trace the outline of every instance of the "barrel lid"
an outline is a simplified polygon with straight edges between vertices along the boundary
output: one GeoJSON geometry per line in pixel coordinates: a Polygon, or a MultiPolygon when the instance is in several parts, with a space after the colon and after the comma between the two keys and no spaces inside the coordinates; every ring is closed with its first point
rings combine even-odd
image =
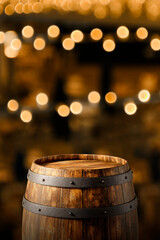
{"type": "Polygon", "coordinates": [[[106,169],[107,170],[112,169],[123,168],[125,165],[129,170],[127,161],[121,158],[106,155],[90,154],[61,154],[57,155],[53,155],[40,158],[34,161],[31,168],[34,171],[35,168],[46,169],[55,169],[60,170],[65,169],[69,171],[77,171],[81,170],[90,171],[94,171],[106,169]]]}
{"type": "Polygon", "coordinates": [[[40,165],[48,168],[65,169],[98,169],[114,168],[115,167],[123,165],[121,164],[123,163],[109,162],[102,160],[83,160],[85,159],[79,160],[73,160],[67,159],[69,160],[62,161],[58,161],[48,162],[40,164],[40,165]]]}

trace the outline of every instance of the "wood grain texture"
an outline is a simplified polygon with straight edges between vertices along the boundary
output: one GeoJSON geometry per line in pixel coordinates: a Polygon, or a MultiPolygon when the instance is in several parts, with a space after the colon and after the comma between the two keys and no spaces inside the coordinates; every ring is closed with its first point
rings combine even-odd
{"type": "MultiPolygon", "coordinates": [[[[138,240],[138,229],[137,210],[131,211],[125,214],[104,218],[78,220],[54,218],[40,215],[32,213],[24,209],[23,211],[22,234],[22,240],[101,240],[138,240]]],[[[76,189],[51,187],[34,183],[28,181],[25,196],[29,201],[48,206],[66,208],[82,208],[101,207],[117,205],[125,203],[134,199],[135,195],[133,183],[131,182],[109,187],[99,188],[76,189]]],[[[100,155],[74,154],[66,155],[56,155],[42,158],[34,161],[31,167],[31,171],[41,174],[60,177],[92,177],[109,176],[123,173],[129,171],[129,166],[126,160],[115,157],[100,155]]]]}
{"type": "Polygon", "coordinates": [[[107,165],[105,161],[101,160],[69,160],[65,160],[67,161],[50,162],[48,162],[40,164],[44,167],[50,168],[67,169],[84,169],[82,170],[89,169],[97,169],[110,168],[120,166],[123,164],[119,163],[107,162],[107,165]]]}

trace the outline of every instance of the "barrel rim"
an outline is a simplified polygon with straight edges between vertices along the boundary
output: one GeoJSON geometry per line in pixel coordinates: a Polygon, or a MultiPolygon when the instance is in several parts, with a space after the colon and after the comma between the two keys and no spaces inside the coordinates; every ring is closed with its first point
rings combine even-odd
{"type": "Polygon", "coordinates": [[[35,159],[32,163],[32,167],[34,167],[34,165],[39,166],[43,169],[49,169],[51,168],[44,166],[40,164],[45,163],[53,161],[78,160],[104,160],[108,162],[115,162],[120,163],[123,165],[110,168],[104,168],[104,170],[109,169],[107,170],[113,169],[115,170],[128,165],[127,159],[126,161],[125,159],[118,157],[109,155],[95,154],[57,154],[53,155],[46,156],[39,158],[35,159]]]}

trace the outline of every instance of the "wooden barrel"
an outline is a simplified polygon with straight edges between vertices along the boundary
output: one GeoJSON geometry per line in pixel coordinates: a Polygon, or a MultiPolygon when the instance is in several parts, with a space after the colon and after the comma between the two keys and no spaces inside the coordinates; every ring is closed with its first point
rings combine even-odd
{"type": "Polygon", "coordinates": [[[55,155],[41,158],[34,161],[28,173],[28,181],[26,191],[23,200],[23,212],[22,235],[22,240],[111,240],[138,240],[137,202],[132,181],[132,173],[126,160],[116,157],[101,155],[79,154],[67,154],[65,155],[55,155]]]}

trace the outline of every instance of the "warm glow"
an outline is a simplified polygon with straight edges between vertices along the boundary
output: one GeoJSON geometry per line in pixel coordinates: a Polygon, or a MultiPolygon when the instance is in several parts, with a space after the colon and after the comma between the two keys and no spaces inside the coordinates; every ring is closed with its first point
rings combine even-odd
{"type": "Polygon", "coordinates": [[[73,49],[75,45],[74,41],[70,38],[65,38],[62,43],[63,48],[66,50],[72,50],[73,49]]]}
{"type": "Polygon", "coordinates": [[[13,50],[10,46],[6,46],[8,47],[5,47],[4,52],[5,56],[9,58],[14,58],[18,56],[18,51],[13,50]]]}
{"type": "Polygon", "coordinates": [[[146,4],[146,14],[149,19],[153,21],[156,20],[159,15],[159,1],[155,1],[151,0],[150,1],[148,0],[146,4]]]}
{"type": "Polygon", "coordinates": [[[109,11],[110,16],[114,18],[119,18],[123,14],[125,16],[138,18],[144,15],[150,20],[158,20],[160,9],[159,0],[101,0],[0,0],[0,15],[4,11],[7,15],[11,15],[15,12],[19,14],[23,13],[27,14],[31,12],[39,14],[43,12],[48,13],[49,11],[51,15],[55,15],[53,11],[62,13],[67,12],[72,12],[76,13],[77,12],[84,15],[85,14],[91,15],[93,13],[97,19],[104,19],[107,15],[109,11]]]}
{"type": "Polygon", "coordinates": [[[16,100],[12,99],[7,103],[7,105],[8,109],[13,112],[18,110],[19,106],[18,102],[16,100]]]}
{"type": "Polygon", "coordinates": [[[69,115],[70,111],[69,107],[68,106],[63,104],[64,105],[61,105],[59,106],[57,111],[58,113],[61,117],[67,117],[69,115]]]}
{"type": "Polygon", "coordinates": [[[0,32],[0,44],[4,43],[5,39],[5,33],[1,31],[0,32]]]}
{"type": "Polygon", "coordinates": [[[124,39],[128,38],[129,34],[129,31],[127,27],[125,26],[120,26],[117,30],[117,36],[122,39],[124,39]]]}
{"type": "Polygon", "coordinates": [[[91,1],[89,0],[81,0],[80,2],[80,6],[82,10],[87,11],[90,9],[91,5],[91,1]]]}
{"type": "Polygon", "coordinates": [[[3,12],[3,7],[4,6],[0,5],[0,16],[3,12]]]}
{"type": "Polygon", "coordinates": [[[143,40],[147,38],[148,36],[148,32],[146,28],[142,27],[141,27],[137,29],[136,34],[138,38],[143,40]]]}
{"type": "Polygon", "coordinates": [[[17,3],[15,7],[15,12],[19,14],[21,14],[23,12],[22,7],[23,9],[23,4],[21,3],[17,3]]]}
{"type": "Polygon", "coordinates": [[[20,116],[21,120],[26,123],[29,123],[32,119],[32,113],[28,110],[22,110],[20,116]]]}
{"type": "Polygon", "coordinates": [[[44,49],[46,44],[44,39],[40,37],[39,37],[35,39],[34,42],[34,48],[39,51],[43,50],[44,49]]]}
{"type": "Polygon", "coordinates": [[[71,38],[74,42],[78,43],[82,41],[84,36],[83,35],[82,31],[78,30],[74,30],[74,32],[73,30],[71,34],[71,38]]]}
{"type": "Polygon", "coordinates": [[[108,5],[109,4],[111,0],[99,0],[99,2],[103,5],[108,5]]]}
{"type": "MultiPolygon", "coordinates": [[[[68,5],[67,3],[68,6],[68,10],[73,11],[74,11],[78,10],[78,6],[79,8],[78,3],[77,1],[68,1],[68,5]]],[[[57,0],[55,0],[55,1],[56,1],[57,0]]]]}
{"type": "Polygon", "coordinates": [[[14,6],[11,4],[10,4],[6,6],[5,9],[5,14],[8,15],[12,15],[14,12],[14,6]]]}
{"type": "Polygon", "coordinates": [[[138,93],[138,97],[141,102],[148,102],[150,98],[150,94],[148,90],[142,90],[138,93]]]}
{"type": "Polygon", "coordinates": [[[48,28],[47,32],[49,37],[51,38],[55,38],[59,36],[60,32],[60,31],[59,27],[55,25],[52,25],[48,28]]]}
{"type": "Polygon", "coordinates": [[[115,44],[114,40],[110,39],[106,39],[103,43],[103,49],[108,52],[112,52],[115,48],[116,45],[115,44]]]}
{"type": "Polygon", "coordinates": [[[22,43],[20,39],[14,39],[12,40],[10,45],[12,49],[17,51],[20,50],[21,46],[22,48],[22,43]]]}
{"type": "Polygon", "coordinates": [[[22,11],[26,14],[28,14],[32,12],[32,4],[30,3],[25,3],[22,7],[22,11]]]}
{"type": "Polygon", "coordinates": [[[43,105],[43,106],[48,104],[48,98],[47,94],[43,93],[39,93],[36,97],[36,101],[39,105],[43,105]]]}
{"type": "Polygon", "coordinates": [[[89,102],[94,103],[98,103],[99,102],[101,97],[100,96],[100,95],[97,91],[93,91],[88,94],[88,98],[89,102]]]}
{"type": "Polygon", "coordinates": [[[5,34],[5,44],[8,44],[6,45],[10,44],[12,40],[17,38],[18,36],[16,32],[14,31],[7,31],[5,34]]]}
{"type": "Polygon", "coordinates": [[[99,19],[102,19],[106,17],[107,13],[107,9],[105,8],[103,7],[105,6],[99,6],[95,8],[94,13],[95,17],[99,19]]]}
{"type": "Polygon", "coordinates": [[[83,108],[81,103],[79,102],[74,102],[70,105],[70,109],[73,114],[77,115],[81,113],[83,108]]]}
{"type": "Polygon", "coordinates": [[[43,6],[41,2],[35,2],[32,7],[33,12],[35,13],[39,13],[43,10],[43,6]]]}
{"type": "Polygon", "coordinates": [[[150,45],[153,51],[154,50],[155,51],[159,51],[160,49],[160,40],[157,38],[153,38],[150,43],[150,45]]]}
{"type": "Polygon", "coordinates": [[[105,99],[107,103],[111,104],[115,103],[117,99],[117,95],[113,92],[109,92],[105,95],[105,99]]]}
{"type": "Polygon", "coordinates": [[[28,26],[26,26],[22,29],[22,33],[23,37],[27,38],[31,38],[33,36],[34,32],[34,30],[32,26],[26,25],[28,26]]]}
{"type": "Polygon", "coordinates": [[[92,39],[96,41],[100,40],[103,36],[103,31],[102,33],[101,29],[97,28],[95,28],[91,31],[90,35],[92,39]]]}
{"type": "Polygon", "coordinates": [[[123,12],[123,5],[122,1],[116,0],[112,1],[114,0],[112,0],[109,5],[110,9],[111,16],[114,16],[112,17],[117,18],[121,16],[123,12]]]}
{"type": "Polygon", "coordinates": [[[135,103],[134,102],[130,102],[126,104],[125,103],[124,110],[126,114],[131,115],[135,114],[137,110],[137,107],[135,103]]]}

